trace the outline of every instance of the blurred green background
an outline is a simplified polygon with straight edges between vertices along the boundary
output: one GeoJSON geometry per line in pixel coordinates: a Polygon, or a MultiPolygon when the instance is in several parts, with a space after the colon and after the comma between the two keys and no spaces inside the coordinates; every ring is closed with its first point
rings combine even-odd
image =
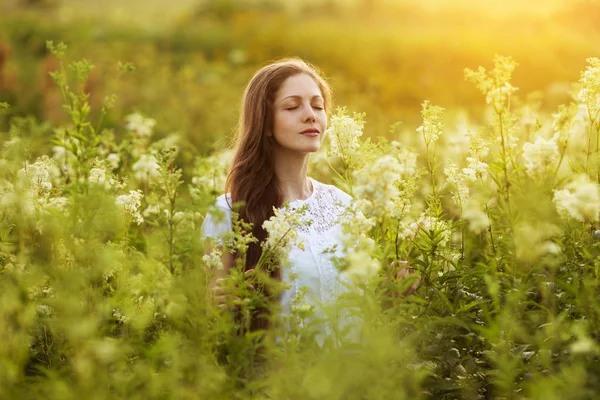
{"type": "Polygon", "coordinates": [[[571,83],[577,81],[587,57],[600,56],[600,2],[592,0],[314,0],[296,1],[274,0],[101,0],[0,0],[0,100],[12,106],[0,121],[0,131],[6,131],[10,117],[31,115],[54,126],[66,121],[59,94],[48,73],[58,67],[55,59],[46,51],[45,40],[62,41],[69,45],[68,60],[88,59],[96,66],[87,85],[93,109],[97,114],[106,95],[117,93],[116,107],[110,113],[109,126],[122,126],[124,115],[137,111],[157,120],[157,136],[179,133],[198,150],[223,144],[234,129],[243,87],[258,67],[279,57],[298,56],[319,66],[333,86],[336,104],[367,114],[366,135],[388,135],[390,125],[400,120],[408,131],[418,124],[420,105],[425,99],[449,109],[481,110],[484,102],[477,90],[463,79],[463,68],[490,67],[493,54],[510,55],[519,63],[513,81],[523,99],[536,90],[545,96],[541,106],[553,112],[558,104],[568,102],[571,83]],[[117,61],[134,63],[136,71],[117,79],[117,61]]]}

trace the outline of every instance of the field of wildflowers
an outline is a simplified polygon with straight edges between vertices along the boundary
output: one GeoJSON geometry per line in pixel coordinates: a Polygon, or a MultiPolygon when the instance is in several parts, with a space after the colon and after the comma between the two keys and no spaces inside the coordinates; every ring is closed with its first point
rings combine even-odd
{"type": "MultiPolygon", "coordinates": [[[[495,56],[491,68],[465,69],[464,75],[488,106],[478,125],[458,114],[450,124],[442,107],[424,101],[414,143],[362,136],[369,116],[339,108],[330,119],[326,148],[311,158],[311,176],[342,188],[356,199],[341,220],[351,250],[337,265],[354,280],[353,292],[330,312],[333,320],[341,309],[355,316],[353,326],[339,326],[322,344],[315,341],[315,328],[306,322],[312,311],[298,298],[285,329],[263,333],[247,329],[252,308],[264,304],[260,294],[238,285],[243,302],[235,313],[221,311],[208,302],[207,284],[220,265],[220,249],[206,255],[199,228],[223,186],[232,152],[225,147],[200,156],[186,151],[185,141],[176,134],[153,140],[156,121],[150,116],[132,113],[113,129],[102,124],[116,100],[108,95],[93,122],[86,82],[94,66],[88,61],[67,62],[66,45],[47,42],[57,68],[51,75],[59,90],[68,121],[51,129],[52,152],[40,155],[37,132],[50,130],[32,118],[12,117],[0,160],[0,398],[208,398],[221,399],[545,398],[593,398],[600,390],[600,286],[600,59],[589,58],[569,102],[548,115],[528,101],[519,101],[510,77],[517,65],[511,57],[495,56]],[[394,281],[391,264],[407,259],[423,279],[415,295],[398,297],[414,280],[394,281]]],[[[294,214],[279,212],[266,225],[270,233],[260,266],[269,269],[294,240],[293,230],[302,222],[302,208],[294,214]]],[[[243,253],[252,238],[244,234],[242,224],[236,221],[225,246],[243,253]]],[[[243,282],[240,263],[232,273],[233,284],[243,282]]],[[[121,63],[119,74],[132,74],[133,65],[121,63]]],[[[274,285],[258,274],[262,285],[274,285]]]]}

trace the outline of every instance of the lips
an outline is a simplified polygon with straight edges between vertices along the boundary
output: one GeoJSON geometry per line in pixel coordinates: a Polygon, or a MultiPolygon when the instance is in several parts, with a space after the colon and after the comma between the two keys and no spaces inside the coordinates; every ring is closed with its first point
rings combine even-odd
{"type": "Polygon", "coordinates": [[[321,133],[320,132],[319,130],[314,128],[309,128],[311,129],[307,129],[301,132],[302,135],[309,136],[313,136],[311,137],[317,136],[321,133]]]}

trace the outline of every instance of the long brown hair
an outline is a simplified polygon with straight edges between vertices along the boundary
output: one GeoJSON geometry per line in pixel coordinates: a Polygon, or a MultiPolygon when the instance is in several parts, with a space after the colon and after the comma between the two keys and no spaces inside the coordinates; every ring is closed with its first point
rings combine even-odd
{"type": "MultiPolygon", "coordinates": [[[[235,152],[231,169],[225,185],[225,192],[230,193],[232,204],[242,203],[239,213],[241,219],[253,225],[252,235],[260,241],[250,245],[247,254],[245,269],[249,270],[256,265],[261,255],[261,244],[266,238],[267,234],[262,226],[264,221],[273,216],[273,207],[282,207],[282,196],[274,166],[274,140],[266,134],[273,131],[274,117],[274,102],[276,94],[285,80],[292,76],[303,73],[312,77],[319,87],[324,100],[325,111],[329,114],[331,107],[331,90],[316,68],[297,58],[279,60],[265,66],[255,73],[244,91],[237,133],[235,152]]],[[[271,278],[280,279],[280,272],[278,267],[271,272],[271,278]]]]}

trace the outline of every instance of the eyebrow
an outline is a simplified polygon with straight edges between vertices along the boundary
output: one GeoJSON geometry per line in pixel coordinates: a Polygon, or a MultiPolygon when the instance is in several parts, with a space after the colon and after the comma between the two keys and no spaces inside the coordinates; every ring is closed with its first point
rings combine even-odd
{"type": "MultiPolygon", "coordinates": [[[[288,99],[301,99],[302,97],[303,96],[295,95],[291,95],[293,96],[288,96],[282,99],[281,102],[282,102],[288,99]]],[[[313,95],[310,100],[319,99],[323,100],[323,97],[320,95],[313,95]]]]}

